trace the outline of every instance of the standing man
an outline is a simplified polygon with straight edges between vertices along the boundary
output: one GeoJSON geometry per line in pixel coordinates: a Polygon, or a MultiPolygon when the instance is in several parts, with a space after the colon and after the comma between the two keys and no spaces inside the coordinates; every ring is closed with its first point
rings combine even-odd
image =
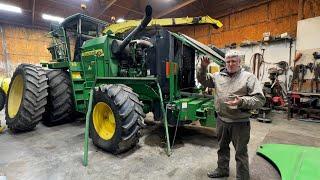
{"type": "Polygon", "coordinates": [[[220,72],[213,74],[207,73],[207,68],[210,63],[209,59],[206,56],[201,59],[200,67],[197,67],[197,79],[204,87],[215,88],[215,106],[218,117],[217,118],[217,135],[219,146],[218,153],[218,167],[211,172],[208,172],[208,177],[213,178],[229,177],[230,148],[229,147],[230,142],[232,142],[236,152],[235,156],[237,169],[236,174],[237,179],[246,180],[250,179],[249,172],[249,167],[247,147],[250,137],[250,124],[249,120],[250,114],[249,110],[261,108],[265,102],[265,98],[263,94],[261,85],[255,75],[242,69],[239,62],[241,61],[239,52],[235,51],[230,51],[225,58],[226,68],[220,72]]]}

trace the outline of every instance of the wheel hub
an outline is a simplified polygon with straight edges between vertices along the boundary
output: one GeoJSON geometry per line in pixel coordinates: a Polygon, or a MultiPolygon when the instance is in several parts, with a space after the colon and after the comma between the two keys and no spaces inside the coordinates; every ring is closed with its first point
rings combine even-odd
{"type": "Polygon", "coordinates": [[[23,79],[22,75],[17,75],[14,80],[12,84],[12,86],[9,93],[8,100],[8,114],[10,118],[14,118],[18,112],[20,107],[23,95],[23,91],[24,87],[23,79]]]}
{"type": "Polygon", "coordinates": [[[101,138],[105,140],[108,140],[112,138],[115,132],[116,126],[114,114],[111,108],[107,104],[103,102],[100,102],[96,104],[93,111],[93,124],[96,131],[101,138]]]}

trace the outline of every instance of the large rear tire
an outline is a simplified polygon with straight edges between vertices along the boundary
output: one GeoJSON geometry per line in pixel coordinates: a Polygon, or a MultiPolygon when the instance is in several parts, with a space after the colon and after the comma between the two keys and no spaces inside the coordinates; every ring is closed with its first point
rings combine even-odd
{"type": "Polygon", "coordinates": [[[51,126],[65,123],[71,121],[71,116],[74,111],[73,97],[72,86],[70,76],[67,71],[59,70],[54,70],[50,69],[46,71],[46,76],[47,74],[49,88],[48,89],[48,102],[46,106],[46,110],[43,119],[43,123],[48,126],[51,126]]]}
{"type": "Polygon", "coordinates": [[[110,85],[102,85],[96,89],[94,93],[93,108],[91,115],[90,124],[90,132],[93,143],[104,150],[112,153],[117,154],[128,150],[135,146],[138,142],[141,135],[140,129],[143,123],[143,119],[145,115],[142,108],[143,104],[139,101],[137,93],[134,93],[130,87],[120,84],[112,84],[110,85]]]}
{"type": "Polygon", "coordinates": [[[36,126],[42,118],[45,111],[45,106],[47,103],[47,97],[48,93],[47,90],[48,86],[47,83],[47,79],[45,71],[40,67],[28,64],[21,64],[16,68],[9,86],[9,89],[6,104],[6,123],[9,129],[15,132],[20,131],[29,131],[35,128],[36,126]]]}

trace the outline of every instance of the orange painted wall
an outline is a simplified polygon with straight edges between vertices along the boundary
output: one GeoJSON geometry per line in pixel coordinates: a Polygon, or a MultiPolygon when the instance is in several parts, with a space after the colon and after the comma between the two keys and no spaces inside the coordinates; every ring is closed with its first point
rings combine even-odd
{"type": "MultiPolygon", "coordinates": [[[[262,40],[264,32],[270,32],[274,36],[286,32],[288,32],[290,36],[294,37],[296,36],[296,32],[298,17],[299,0],[272,0],[272,1],[264,3],[255,7],[250,8],[218,18],[224,25],[221,29],[217,30],[209,26],[188,27],[177,29],[175,27],[174,31],[177,30],[196,39],[205,44],[213,44],[219,47],[224,47],[229,44],[234,43],[239,44],[245,40],[256,41],[262,40]]],[[[304,0],[303,7],[303,17],[306,18],[320,16],[320,0],[304,0]]]]}

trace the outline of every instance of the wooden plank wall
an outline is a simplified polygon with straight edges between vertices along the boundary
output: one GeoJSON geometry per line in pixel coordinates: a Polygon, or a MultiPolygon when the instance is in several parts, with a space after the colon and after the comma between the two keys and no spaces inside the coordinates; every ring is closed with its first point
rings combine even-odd
{"type": "Polygon", "coordinates": [[[24,63],[39,64],[40,60],[49,60],[51,56],[47,49],[50,42],[49,38],[45,37],[47,31],[28,28],[19,27],[8,25],[3,28],[5,28],[5,36],[7,44],[8,57],[11,62],[15,64],[24,63]]]}
{"type": "MultiPolygon", "coordinates": [[[[51,40],[46,34],[50,31],[41,29],[29,28],[14,25],[0,24],[3,30],[3,32],[0,31],[0,76],[11,76],[17,66],[22,63],[34,64],[38,64],[41,62],[47,62],[51,59],[51,55],[47,49],[50,44],[51,40]],[[2,34],[5,37],[2,40],[2,34]],[[7,46],[4,49],[4,43],[7,46]],[[6,51],[6,57],[4,50],[6,51]]],[[[75,43],[75,39],[70,36],[70,46],[74,47],[75,43]]],[[[71,58],[73,58],[73,50],[71,47],[71,58]]]]}
{"type": "MultiPolygon", "coordinates": [[[[0,47],[0,61],[1,59],[0,68],[0,75],[10,75],[14,71],[15,67],[22,63],[38,64],[42,61],[46,61],[50,60],[51,56],[47,48],[51,40],[45,36],[48,31],[44,30],[37,29],[31,28],[27,28],[13,25],[1,24],[3,30],[3,34],[5,39],[0,39],[1,46],[0,47]],[[6,48],[3,47],[3,40],[5,40],[6,48]],[[5,49],[7,56],[5,56],[3,49],[5,49]],[[8,64],[6,67],[6,61],[8,64]]],[[[0,32],[0,37],[2,35],[0,32]]]]}
{"type": "Polygon", "coordinates": [[[281,33],[288,32],[292,37],[296,37],[296,30],[298,18],[299,1],[303,1],[303,18],[308,18],[318,16],[320,16],[320,0],[271,0],[253,7],[248,8],[237,12],[224,15],[220,17],[213,17],[220,20],[224,24],[223,28],[218,30],[206,25],[201,26],[178,28],[174,28],[171,30],[180,32],[192,37],[205,44],[213,44],[221,48],[232,43],[240,44],[244,40],[257,41],[262,40],[264,32],[269,32],[273,35],[280,35],[281,33]]]}

